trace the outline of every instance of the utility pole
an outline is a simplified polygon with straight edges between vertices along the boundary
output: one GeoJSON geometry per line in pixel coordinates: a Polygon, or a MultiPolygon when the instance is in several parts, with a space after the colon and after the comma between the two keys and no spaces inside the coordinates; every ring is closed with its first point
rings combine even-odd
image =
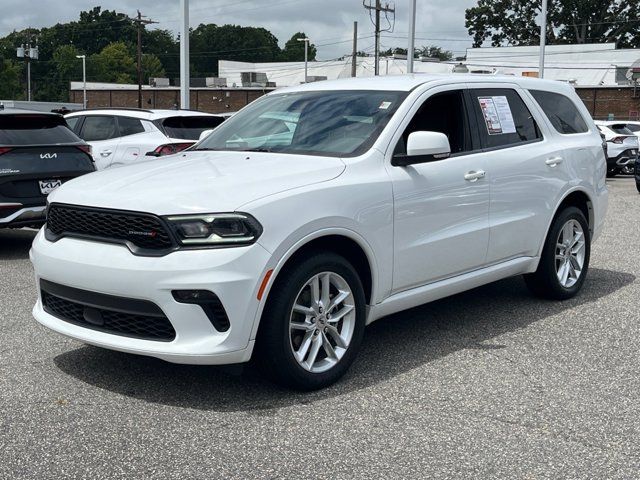
{"type": "Polygon", "coordinates": [[[544,78],[544,63],[546,40],[547,12],[547,0],[542,0],[541,22],[540,31],[540,47],[539,70],[538,78],[544,78]]]}
{"type": "Polygon", "coordinates": [[[142,59],[142,30],[144,25],[159,23],[154,21],[147,19],[142,16],[140,11],[138,9],[137,14],[137,18],[132,20],[137,24],[137,66],[138,88],[138,108],[142,108],[142,67],[141,63],[142,59]]]}
{"type": "Polygon", "coordinates": [[[15,50],[18,58],[22,58],[26,61],[27,71],[27,97],[28,101],[31,101],[31,60],[37,60],[39,56],[39,50],[36,44],[33,48],[31,45],[31,39],[29,34],[29,40],[27,44],[23,44],[15,50]]]}
{"type": "Polygon", "coordinates": [[[358,25],[357,21],[354,21],[353,34],[352,60],[351,71],[351,75],[352,77],[356,77],[357,57],[357,33],[358,25]]]}
{"type": "Polygon", "coordinates": [[[407,58],[407,73],[413,73],[414,52],[415,42],[415,30],[416,8],[416,0],[411,0],[410,16],[409,20],[409,24],[407,58]]]}
{"type": "Polygon", "coordinates": [[[381,12],[390,13],[395,13],[395,9],[390,7],[388,3],[382,8],[380,0],[375,0],[375,6],[370,4],[368,5],[364,4],[364,0],[363,1],[363,6],[368,10],[375,10],[375,54],[374,56],[375,60],[374,73],[376,76],[379,75],[379,62],[380,40],[380,16],[381,12]]]}
{"type": "Polygon", "coordinates": [[[181,16],[180,45],[180,108],[185,109],[189,109],[190,99],[190,67],[189,44],[189,0],[181,0],[181,16]]]}

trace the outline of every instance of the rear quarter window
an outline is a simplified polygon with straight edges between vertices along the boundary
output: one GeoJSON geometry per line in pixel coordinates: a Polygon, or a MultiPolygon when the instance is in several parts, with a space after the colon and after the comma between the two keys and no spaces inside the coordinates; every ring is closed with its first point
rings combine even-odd
{"type": "Polygon", "coordinates": [[[173,138],[192,140],[198,140],[201,133],[206,130],[214,129],[224,121],[224,118],[215,116],[175,116],[162,120],[162,126],[168,137],[173,138]]]}
{"type": "Polygon", "coordinates": [[[588,131],[588,127],[573,101],[564,95],[552,92],[537,90],[530,90],[531,94],[539,105],[555,129],[562,134],[573,134],[584,133],[588,131]]]}
{"type": "Polygon", "coordinates": [[[81,141],[68,127],[63,117],[52,115],[24,114],[4,114],[0,116],[0,145],[7,146],[48,145],[77,143],[81,141]]]}

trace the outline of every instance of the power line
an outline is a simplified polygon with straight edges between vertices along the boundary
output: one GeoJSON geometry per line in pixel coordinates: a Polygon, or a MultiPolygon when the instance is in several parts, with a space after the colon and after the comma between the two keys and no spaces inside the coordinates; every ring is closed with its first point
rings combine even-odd
{"type": "MultiPolygon", "coordinates": [[[[374,67],[375,71],[375,75],[379,75],[379,65],[380,35],[381,31],[380,26],[380,14],[384,13],[388,21],[388,13],[392,13],[394,16],[394,23],[395,21],[395,7],[389,7],[388,3],[382,8],[380,0],[375,0],[375,6],[370,3],[368,4],[364,3],[367,0],[363,0],[363,6],[369,13],[371,18],[371,11],[375,11],[375,21],[374,25],[375,31],[375,63],[374,67]]],[[[393,26],[389,20],[389,31],[393,31],[393,26]]]]}

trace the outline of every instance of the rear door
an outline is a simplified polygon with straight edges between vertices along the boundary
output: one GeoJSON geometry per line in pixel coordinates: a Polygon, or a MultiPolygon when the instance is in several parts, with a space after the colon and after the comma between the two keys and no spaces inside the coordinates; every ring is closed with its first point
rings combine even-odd
{"type": "Polygon", "coordinates": [[[478,130],[486,161],[487,177],[491,190],[489,221],[490,225],[490,239],[486,264],[493,264],[520,257],[536,256],[546,232],[547,224],[556,199],[570,178],[561,141],[544,135],[531,111],[536,107],[532,99],[516,86],[508,84],[484,84],[470,89],[471,101],[476,114],[478,130]]]}
{"type": "Polygon", "coordinates": [[[93,155],[96,165],[99,170],[107,168],[111,165],[117,154],[120,141],[117,123],[114,115],[86,115],[82,124],[80,132],[80,137],[89,143],[92,147],[93,155]]]}

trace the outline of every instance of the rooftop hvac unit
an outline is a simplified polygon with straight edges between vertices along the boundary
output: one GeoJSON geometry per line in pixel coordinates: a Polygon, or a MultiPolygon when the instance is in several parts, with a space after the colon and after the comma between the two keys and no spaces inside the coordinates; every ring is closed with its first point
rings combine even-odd
{"type": "Polygon", "coordinates": [[[209,87],[226,87],[227,85],[227,79],[223,77],[206,77],[206,86],[209,87]]]}
{"type": "Polygon", "coordinates": [[[307,81],[308,83],[313,82],[315,82],[327,80],[327,76],[307,76],[307,81]]]}
{"type": "Polygon", "coordinates": [[[149,85],[152,87],[169,87],[170,83],[169,78],[155,77],[153,77],[149,79],[149,85]]]}
{"type": "Polygon", "coordinates": [[[266,73],[260,72],[241,72],[241,82],[243,86],[262,86],[266,84],[268,80],[266,73]]]}

